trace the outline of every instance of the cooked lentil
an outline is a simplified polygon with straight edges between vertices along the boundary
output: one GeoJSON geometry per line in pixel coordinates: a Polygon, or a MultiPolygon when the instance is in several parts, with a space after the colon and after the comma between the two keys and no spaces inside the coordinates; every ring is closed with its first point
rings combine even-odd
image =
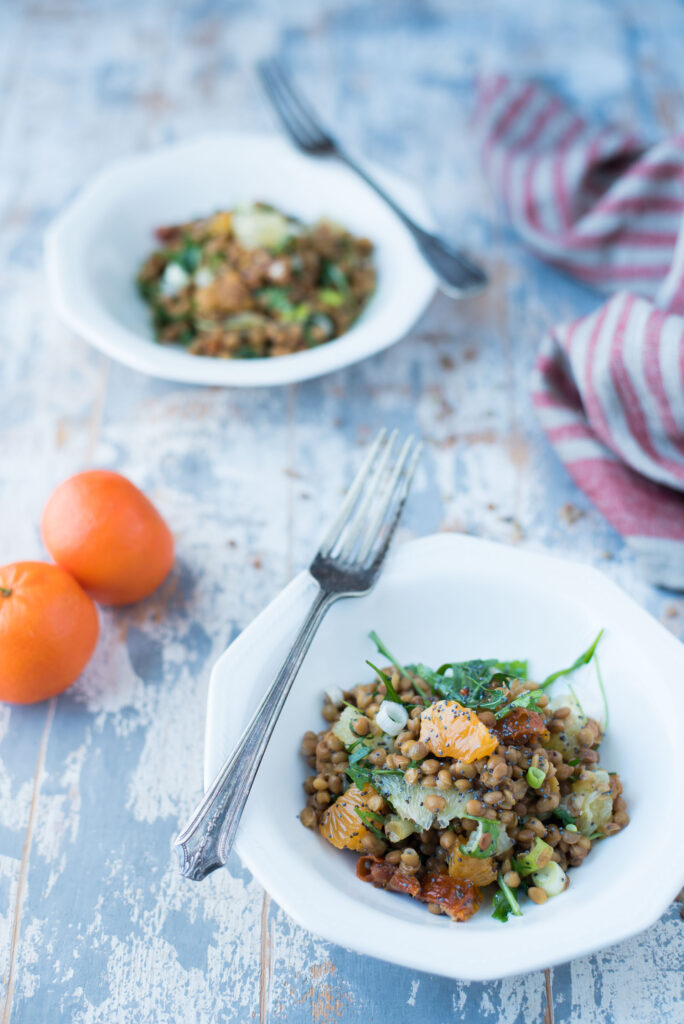
{"type": "Polygon", "coordinates": [[[439,669],[390,667],[378,673],[380,679],[345,692],[346,706],[335,707],[336,717],[320,733],[306,732],[300,751],[314,772],[303,782],[307,800],[300,817],[305,827],[325,826],[324,836],[340,849],[346,846],[344,831],[333,833],[335,802],[349,791],[357,816],[338,818],[349,831],[351,847],[364,850],[356,865],[359,879],[423,901],[429,910],[462,922],[479,910],[483,890],[495,886],[493,916],[502,921],[521,912],[518,902],[524,896],[540,906],[569,886],[568,870],[581,866],[596,841],[619,832],[629,821],[620,777],[599,767],[600,723],[586,716],[571,694],[550,701],[543,685],[525,680],[526,663],[467,662],[439,669]],[[383,733],[374,718],[383,701],[398,697],[410,707],[407,728],[396,737],[383,733]],[[498,667],[488,680],[485,669],[492,664],[498,667]],[[449,730],[455,721],[459,742],[449,730]],[[486,676],[479,683],[475,667],[486,676]],[[459,756],[439,754],[447,748],[459,756]],[[472,748],[472,735],[480,746],[472,748]]]}
{"type": "MultiPolygon", "coordinates": [[[[151,309],[157,341],[182,346],[194,354],[224,358],[260,358],[302,352],[336,338],[348,330],[366,306],[377,284],[371,242],[326,219],[309,226],[263,202],[156,230],[160,246],[145,261],[137,277],[140,292],[151,309]]],[[[334,722],[337,708],[329,703],[323,716],[334,722]]]]}

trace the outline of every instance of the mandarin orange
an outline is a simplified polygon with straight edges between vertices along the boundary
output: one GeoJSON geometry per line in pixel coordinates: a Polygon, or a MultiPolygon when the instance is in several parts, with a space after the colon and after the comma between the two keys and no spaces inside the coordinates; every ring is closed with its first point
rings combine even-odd
{"type": "Polygon", "coordinates": [[[448,872],[451,877],[461,879],[467,879],[479,886],[483,887],[495,881],[497,876],[497,870],[494,866],[493,858],[479,858],[461,853],[458,844],[451,848],[449,856],[448,872]]]}
{"type": "Polygon", "coordinates": [[[44,509],[41,526],[44,543],[57,564],[67,570],[96,601],[109,605],[129,604],[147,597],[161,584],[171,570],[174,559],[174,541],[168,526],[148,498],[130,481],[119,473],[105,470],[92,470],[80,473],[66,480],[53,491],[44,509]]]}
{"type": "Polygon", "coordinates": [[[36,702],[62,692],[78,678],[91,656],[97,642],[99,623],[96,607],[72,576],[60,567],[41,562],[25,561],[0,567],[0,700],[23,704],[36,702]]]}
{"type": "Polygon", "coordinates": [[[441,700],[432,704],[421,713],[420,739],[436,757],[449,757],[461,760],[467,764],[492,753],[498,745],[498,740],[480,720],[475,712],[452,700],[441,700]]]}
{"type": "Polygon", "coordinates": [[[362,791],[352,784],[345,792],[339,796],[325,811],[321,818],[319,828],[322,835],[334,846],[339,849],[347,849],[360,852],[364,850],[363,839],[372,834],[356,811],[367,807],[368,799],[377,794],[373,786],[367,785],[362,791]]]}

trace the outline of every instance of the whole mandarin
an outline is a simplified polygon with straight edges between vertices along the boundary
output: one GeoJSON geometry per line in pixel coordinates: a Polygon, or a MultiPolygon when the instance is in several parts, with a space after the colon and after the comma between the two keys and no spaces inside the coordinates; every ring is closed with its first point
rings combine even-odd
{"type": "Polygon", "coordinates": [[[150,595],[167,577],[174,563],[174,539],[164,520],[151,502],[130,480],[118,473],[106,470],[91,470],[72,476],[54,490],[45,507],[41,522],[41,531],[45,545],[57,564],[68,571],[95,600],[105,605],[121,605],[136,602],[150,595]]]}
{"type": "Polygon", "coordinates": [[[33,703],[50,697],[63,691],[77,679],[91,657],[98,638],[99,624],[97,610],[93,602],[69,573],[57,566],[42,562],[24,561],[0,567],[0,700],[23,704],[33,703]]]}

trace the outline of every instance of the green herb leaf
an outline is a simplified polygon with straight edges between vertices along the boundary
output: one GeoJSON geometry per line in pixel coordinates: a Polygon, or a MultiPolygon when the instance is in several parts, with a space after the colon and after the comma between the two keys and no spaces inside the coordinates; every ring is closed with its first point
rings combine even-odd
{"type": "Polygon", "coordinates": [[[275,312],[292,314],[296,308],[290,299],[289,294],[286,288],[282,287],[269,286],[259,289],[255,293],[267,308],[275,312]]]}
{"type": "Polygon", "coordinates": [[[362,790],[367,784],[371,782],[373,773],[369,767],[359,763],[354,765],[350,764],[346,770],[346,775],[350,780],[358,789],[362,790]]]}
{"type": "Polygon", "coordinates": [[[384,818],[380,815],[366,808],[355,807],[356,813],[366,828],[370,831],[377,837],[384,841],[386,837],[377,825],[384,823],[384,818]]]}
{"type": "Polygon", "coordinates": [[[433,688],[448,699],[456,700],[464,706],[472,709],[493,710],[500,708],[506,703],[506,694],[496,683],[505,683],[514,678],[527,678],[527,662],[523,661],[502,662],[495,659],[486,660],[476,659],[474,660],[443,665],[428,677],[423,673],[425,666],[419,666],[419,673],[422,678],[428,678],[433,688]]]}
{"type": "Polygon", "coordinates": [[[323,260],[321,272],[321,280],[324,285],[329,286],[342,292],[347,292],[349,289],[349,284],[345,274],[338,265],[329,260],[323,260]]]}
{"type": "Polygon", "coordinates": [[[359,740],[348,747],[349,757],[349,764],[352,765],[364,759],[372,750],[374,748],[363,740],[359,740]]]}
{"type": "Polygon", "coordinates": [[[598,644],[605,630],[601,629],[590,647],[576,658],[572,665],[567,668],[556,671],[547,677],[541,685],[543,689],[547,688],[557,679],[563,676],[569,675],[592,660],[598,644]]]}
{"type": "Polygon", "coordinates": [[[198,267],[201,261],[202,253],[202,248],[190,240],[186,240],[180,250],[175,251],[172,257],[173,262],[180,264],[186,272],[193,273],[198,267]]]}
{"type": "Polygon", "coordinates": [[[381,654],[391,662],[403,677],[410,678],[416,691],[424,700],[427,704],[429,701],[429,696],[416,682],[414,677],[410,674],[408,669],[399,662],[379,637],[374,630],[369,633],[369,637],[375,645],[379,653],[381,654]]]}
{"type": "Polygon", "coordinates": [[[388,675],[378,668],[370,661],[366,659],[366,664],[376,672],[382,682],[384,683],[386,691],[385,699],[405,706],[394,687],[388,675]]]}
{"type": "Polygon", "coordinates": [[[575,821],[572,815],[562,806],[557,806],[552,812],[553,815],[565,825],[572,824],[574,825],[575,821]]]}
{"type": "Polygon", "coordinates": [[[379,653],[385,657],[392,664],[396,667],[402,676],[407,676],[408,674],[406,668],[400,664],[394,655],[390,651],[374,630],[369,633],[369,637],[376,647],[379,653]]]}
{"type": "Polygon", "coordinates": [[[494,897],[492,918],[501,922],[507,922],[510,914],[517,916],[523,916],[517,899],[511,888],[505,882],[501,873],[498,877],[499,892],[498,890],[494,897]]]}
{"type": "Polygon", "coordinates": [[[534,789],[540,789],[545,780],[546,774],[543,770],[537,767],[530,766],[526,774],[526,780],[529,786],[534,789]]]}
{"type": "Polygon", "coordinates": [[[540,709],[539,702],[544,693],[540,691],[525,691],[513,700],[506,704],[495,713],[495,717],[500,721],[515,708],[523,708],[539,712],[540,709]]]}

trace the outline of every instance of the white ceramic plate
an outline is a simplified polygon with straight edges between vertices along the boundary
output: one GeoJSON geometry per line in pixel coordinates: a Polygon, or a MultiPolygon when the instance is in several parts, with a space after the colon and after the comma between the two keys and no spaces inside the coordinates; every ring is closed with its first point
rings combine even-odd
{"type": "MultiPolygon", "coordinates": [[[[71,328],[113,358],[153,376],[196,384],[247,386],[278,385],[315,377],[359,361],[399,340],[419,317],[435,291],[435,278],[400,221],[369,187],[338,161],[305,157],[278,136],[234,133],[204,136],[120,161],[94,180],[52,225],[46,236],[46,264],[50,294],[59,315],[71,328]],[[153,231],[156,226],[177,223],[256,199],[266,201],[309,222],[328,215],[356,234],[368,236],[375,243],[379,285],[365,312],[344,336],[310,351],[260,360],[224,360],[191,355],[182,349],[155,344],[148,310],[136,290],[135,277],[143,260],[155,246],[153,231]]],[[[374,167],[372,171],[416,218],[430,227],[428,211],[411,185],[374,167]]]]}
{"type": "MultiPolygon", "coordinates": [[[[461,979],[484,980],[530,971],[575,958],[629,937],[656,922],[684,881],[684,822],[678,808],[684,785],[684,746],[680,740],[684,710],[684,647],[596,569],[463,536],[439,535],[406,544],[395,553],[371,595],[339,602],[327,615],[306,658],[266,754],[243,819],[236,846],[243,861],[274,898],[299,923],[330,940],[375,957],[461,979]],[[621,833],[596,845],[585,865],[572,873],[570,890],[541,907],[525,902],[524,917],[495,922],[486,907],[464,925],[431,915],[423,905],[356,880],[356,855],[335,850],[297,820],[304,798],[301,784],[308,771],[297,751],[305,729],[322,729],[321,694],[326,685],[348,686],[372,678],[363,660],[376,652],[366,635],[374,627],[400,660],[433,663],[477,657],[529,657],[532,676],[541,677],[572,662],[603,626],[606,632],[600,646],[600,661],[610,709],[609,729],[601,749],[602,764],[621,773],[631,822],[621,833]]],[[[305,613],[314,584],[301,573],[234,643],[214,667],[209,694],[205,765],[206,783],[215,775],[282,660],[305,613]]],[[[601,704],[593,670],[590,666],[573,680],[587,712],[601,715],[601,704]]],[[[561,679],[552,692],[565,690],[561,679]]]]}

